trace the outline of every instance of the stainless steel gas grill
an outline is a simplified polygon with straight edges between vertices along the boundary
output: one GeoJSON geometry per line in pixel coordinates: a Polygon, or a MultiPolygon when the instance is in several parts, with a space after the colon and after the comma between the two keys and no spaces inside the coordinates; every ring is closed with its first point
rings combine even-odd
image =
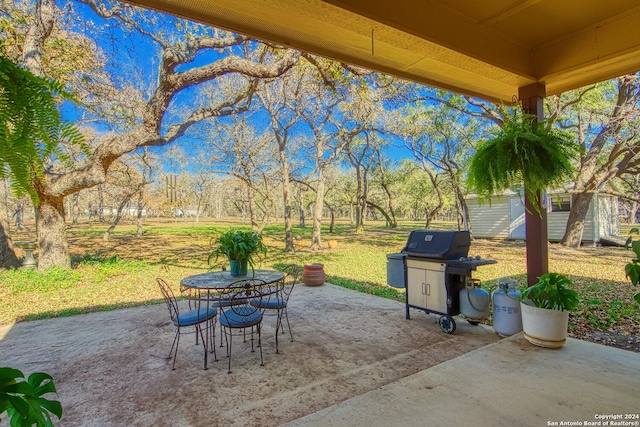
{"type": "Polygon", "coordinates": [[[456,325],[453,317],[460,314],[459,293],[472,279],[472,273],[478,266],[497,263],[496,261],[477,257],[468,257],[471,240],[469,231],[451,231],[415,230],[410,233],[405,246],[400,253],[387,255],[387,283],[392,286],[406,289],[406,318],[410,319],[410,308],[418,309],[428,313],[440,314],[439,325],[444,332],[451,334],[455,331],[456,325]]]}

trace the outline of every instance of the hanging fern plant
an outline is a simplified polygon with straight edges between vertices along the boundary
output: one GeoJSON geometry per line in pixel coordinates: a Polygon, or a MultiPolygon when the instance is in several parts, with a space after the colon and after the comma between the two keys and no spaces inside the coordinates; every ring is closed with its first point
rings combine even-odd
{"type": "Polygon", "coordinates": [[[73,125],[62,120],[58,108],[58,101],[63,100],[76,101],[71,94],[65,90],[61,83],[36,76],[27,70],[20,67],[7,58],[0,56],[0,179],[9,178],[12,189],[17,196],[27,193],[37,206],[38,198],[33,181],[44,176],[44,165],[48,158],[55,158],[63,161],[69,159],[61,143],[66,143],[80,147],[84,153],[88,155],[88,149],[81,134],[73,125]]]}
{"type": "Polygon", "coordinates": [[[484,200],[490,200],[493,195],[506,189],[524,184],[526,198],[530,201],[538,213],[540,213],[540,200],[539,195],[549,187],[562,185],[565,179],[574,172],[572,162],[580,151],[579,145],[574,142],[571,135],[558,129],[553,128],[544,122],[536,122],[534,116],[525,114],[521,111],[506,116],[502,129],[496,133],[492,139],[481,142],[471,161],[468,173],[468,187],[484,200]]]}

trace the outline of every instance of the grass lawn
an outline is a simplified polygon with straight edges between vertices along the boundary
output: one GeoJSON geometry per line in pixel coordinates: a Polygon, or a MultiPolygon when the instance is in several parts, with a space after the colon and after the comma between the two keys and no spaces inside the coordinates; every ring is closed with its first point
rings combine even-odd
{"type": "MultiPolygon", "coordinates": [[[[0,271],[0,324],[162,302],[161,295],[154,278],[160,276],[177,285],[180,278],[209,270],[207,260],[212,234],[235,224],[227,221],[202,220],[198,223],[181,220],[146,220],[144,237],[136,238],[134,225],[119,225],[109,242],[102,240],[106,224],[88,223],[69,227],[68,235],[75,266],[72,271],[50,271],[43,275],[33,271],[0,271]]],[[[567,275],[573,280],[581,298],[580,306],[571,317],[571,336],[640,351],[640,308],[632,301],[635,290],[624,277],[624,266],[631,258],[631,252],[622,248],[605,247],[572,249],[550,244],[550,270],[567,275]]],[[[257,266],[263,268],[276,268],[283,263],[324,263],[329,282],[367,292],[404,301],[404,292],[386,286],[386,254],[401,251],[410,230],[422,228],[419,222],[404,222],[395,230],[385,229],[383,223],[368,223],[364,234],[356,235],[348,222],[339,222],[330,238],[338,240],[338,248],[314,253],[309,250],[311,229],[295,227],[294,234],[302,237],[298,251],[294,254],[284,253],[283,225],[273,225],[265,228],[264,239],[269,249],[268,257],[257,266]]],[[[498,278],[515,277],[523,287],[526,281],[525,247],[523,242],[478,240],[472,243],[469,255],[498,260],[498,264],[479,267],[474,277],[480,279],[484,288],[492,291],[498,278]]],[[[15,234],[14,240],[34,240],[33,226],[15,234]]],[[[452,228],[452,224],[438,223],[431,228],[438,229],[452,228]]],[[[329,240],[328,229],[324,229],[323,240],[329,240]]]]}

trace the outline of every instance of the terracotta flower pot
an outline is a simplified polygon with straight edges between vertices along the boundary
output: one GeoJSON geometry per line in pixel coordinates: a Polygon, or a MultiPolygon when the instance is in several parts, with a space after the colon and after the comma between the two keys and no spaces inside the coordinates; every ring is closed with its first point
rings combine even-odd
{"type": "Polygon", "coordinates": [[[324,265],[322,264],[305,264],[303,274],[302,280],[305,285],[310,286],[320,286],[325,282],[326,276],[323,269],[324,265]]]}

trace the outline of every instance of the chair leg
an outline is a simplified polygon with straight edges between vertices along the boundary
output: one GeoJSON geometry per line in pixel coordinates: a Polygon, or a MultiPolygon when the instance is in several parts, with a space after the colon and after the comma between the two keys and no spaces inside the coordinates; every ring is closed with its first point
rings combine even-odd
{"type": "Polygon", "coordinates": [[[232,339],[233,335],[231,333],[227,334],[225,330],[225,340],[227,348],[228,366],[228,374],[232,373],[231,372],[231,353],[232,339]]]}
{"type": "MultiPolygon", "coordinates": [[[[204,370],[208,370],[208,341],[204,339],[206,338],[203,336],[206,335],[209,333],[208,330],[205,330],[205,334],[203,335],[201,324],[197,324],[196,327],[196,335],[200,335],[200,337],[202,340],[203,345],[204,349],[204,370]]],[[[208,322],[205,323],[205,327],[206,329],[206,325],[208,322]]]]}
{"type": "Polygon", "coordinates": [[[209,324],[210,330],[210,345],[209,352],[214,354],[214,361],[218,361],[217,356],[215,341],[215,335],[216,319],[215,317],[210,320],[210,326],[209,324]]]}
{"type": "Polygon", "coordinates": [[[276,354],[280,353],[279,352],[278,339],[279,329],[281,328],[282,318],[282,314],[281,310],[277,309],[276,332],[275,338],[276,348],[276,354]]]}
{"type": "Polygon", "coordinates": [[[288,317],[288,315],[286,307],[285,306],[284,312],[288,328],[290,335],[290,341],[293,342],[294,340],[292,335],[292,331],[290,325],[288,317]]]}
{"type": "Polygon", "coordinates": [[[261,325],[259,324],[257,325],[256,325],[258,337],[258,342],[260,349],[261,365],[259,366],[264,366],[263,354],[261,344],[261,325]]]}
{"type": "MultiPolygon", "coordinates": [[[[177,328],[175,339],[174,337],[175,350],[173,358],[172,370],[175,370],[175,366],[179,344],[180,331],[177,328]]],[[[172,352],[173,350],[173,345],[172,347],[172,352]]]]}

